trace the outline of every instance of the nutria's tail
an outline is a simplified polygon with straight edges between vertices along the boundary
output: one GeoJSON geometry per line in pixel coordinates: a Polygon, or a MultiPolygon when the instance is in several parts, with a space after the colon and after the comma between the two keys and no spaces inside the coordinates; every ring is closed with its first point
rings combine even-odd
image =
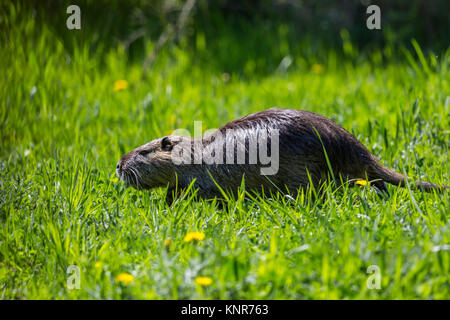
{"type": "MultiPolygon", "coordinates": [[[[377,164],[374,169],[374,179],[381,179],[386,182],[394,185],[402,187],[406,187],[406,181],[405,177],[401,174],[382,165],[378,163],[377,164]]],[[[445,189],[450,189],[450,187],[446,185],[440,185],[428,182],[420,181],[410,182],[409,185],[417,189],[422,190],[426,192],[432,192],[435,190],[442,193],[445,189]]]]}

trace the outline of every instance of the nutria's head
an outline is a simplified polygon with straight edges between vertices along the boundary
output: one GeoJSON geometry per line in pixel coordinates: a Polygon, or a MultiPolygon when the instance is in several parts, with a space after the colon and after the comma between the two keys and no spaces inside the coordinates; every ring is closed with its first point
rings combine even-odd
{"type": "Polygon", "coordinates": [[[172,135],[153,140],[148,143],[141,146],[124,155],[117,164],[116,172],[119,178],[137,189],[149,189],[157,187],[162,187],[175,184],[175,173],[174,168],[175,164],[173,163],[171,153],[174,146],[179,143],[182,137],[172,135]]]}

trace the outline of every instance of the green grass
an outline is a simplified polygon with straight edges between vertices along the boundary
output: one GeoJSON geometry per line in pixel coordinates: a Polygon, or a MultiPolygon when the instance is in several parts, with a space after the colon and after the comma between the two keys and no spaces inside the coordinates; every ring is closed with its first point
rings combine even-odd
{"type": "Polygon", "coordinates": [[[163,51],[146,79],[142,79],[141,61],[130,61],[120,45],[103,55],[93,52],[87,44],[76,46],[70,54],[45,25],[37,28],[32,19],[24,19],[20,13],[6,18],[13,27],[0,49],[0,62],[3,72],[0,83],[0,298],[5,299],[97,299],[359,299],[450,299],[450,265],[449,194],[424,194],[390,186],[391,199],[381,200],[371,188],[345,188],[335,191],[329,183],[324,201],[313,201],[310,197],[244,200],[244,191],[221,212],[215,202],[195,201],[190,195],[170,208],[164,202],[164,190],[138,191],[126,187],[115,178],[115,166],[122,154],[141,144],[179,128],[193,129],[193,120],[202,120],[205,128],[216,128],[229,121],[249,113],[276,106],[310,110],[331,118],[354,134],[387,165],[413,178],[449,184],[450,50],[438,55],[421,51],[418,43],[402,51],[401,59],[380,59],[391,47],[355,57],[348,39],[342,56],[334,51],[324,52],[322,61],[315,61],[313,56],[292,56],[293,64],[285,71],[279,69],[264,75],[232,73],[228,82],[223,71],[195,58],[195,53],[173,47],[163,51]],[[81,289],[68,290],[66,268],[75,264],[81,269],[81,289]],[[377,265],[381,272],[381,289],[367,289],[370,265],[377,265]],[[205,240],[185,243],[182,238],[190,231],[200,231],[206,234],[205,240]],[[125,78],[129,85],[126,90],[113,92],[114,81],[125,78]],[[119,273],[129,273],[135,278],[127,285],[115,281],[119,273]],[[194,282],[197,276],[211,277],[212,284],[203,288],[194,282]],[[171,239],[170,247],[165,246],[166,239],[171,239]]]}

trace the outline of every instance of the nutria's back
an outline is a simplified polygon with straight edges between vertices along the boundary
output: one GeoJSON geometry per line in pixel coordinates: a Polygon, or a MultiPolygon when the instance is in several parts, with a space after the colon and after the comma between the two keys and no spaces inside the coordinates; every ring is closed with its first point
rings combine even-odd
{"type": "MultiPolygon", "coordinates": [[[[195,139],[173,135],[154,140],[124,155],[118,165],[118,175],[136,187],[148,189],[155,187],[169,186],[169,190],[186,188],[195,178],[195,185],[198,189],[198,195],[207,198],[221,195],[218,185],[226,191],[236,193],[244,177],[247,190],[263,191],[268,194],[279,191],[295,194],[301,188],[307,188],[310,183],[317,187],[329,177],[334,177],[336,182],[361,179],[377,180],[372,183],[382,191],[387,192],[384,181],[401,186],[406,184],[403,176],[379,164],[373,154],[350,133],[332,121],[320,115],[307,111],[288,109],[268,109],[227,123],[210,135],[195,139]]],[[[417,182],[416,186],[428,191],[441,188],[436,185],[425,182],[417,182]]]]}

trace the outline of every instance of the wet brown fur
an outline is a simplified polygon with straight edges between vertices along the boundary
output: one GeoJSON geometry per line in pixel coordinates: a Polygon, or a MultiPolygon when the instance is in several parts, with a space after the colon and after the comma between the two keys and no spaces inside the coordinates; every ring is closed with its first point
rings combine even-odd
{"type": "MultiPolygon", "coordinates": [[[[175,165],[171,159],[171,151],[175,145],[187,139],[192,145],[199,139],[204,148],[212,148],[216,142],[211,136],[194,139],[172,135],[157,139],[135,149],[123,156],[118,164],[117,170],[118,176],[138,189],[150,189],[156,187],[169,187],[168,198],[170,203],[172,191],[187,188],[194,178],[199,197],[207,198],[220,197],[221,193],[215,182],[224,190],[235,194],[244,177],[247,190],[263,191],[268,194],[279,191],[286,192],[296,195],[300,188],[306,189],[311,181],[316,188],[331,176],[324,150],[325,148],[336,182],[363,179],[367,179],[381,191],[387,194],[386,182],[397,186],[406,187],[406,181],[404,176],[380,164],[372,153],[350,133],[332,121],[313,112],[289,109],[269,109],[230,122],[218,129],[227,138],[227,129],[239,130],[246,140],[246,164],[185,164],[175,165]],[[260,174],[260,168],[269,165],[248,164],[248,139],[252,138],[258,130],[272,130],[279,129],[279,171],[274,175],[265,176],[260,174]]],[[[434,190],[441,191],[449,186],[440,186],[428,182],[419,181],[410,183],[411,186],[429,192],[434,190]]],[[[225,161],[226,149],[223,144],[223,156],[225,161]]],[[[234,145],[235,160],[238,146],[234,145]]],[[[195,152],[193,147],[190,152],[195,152]]]]}

